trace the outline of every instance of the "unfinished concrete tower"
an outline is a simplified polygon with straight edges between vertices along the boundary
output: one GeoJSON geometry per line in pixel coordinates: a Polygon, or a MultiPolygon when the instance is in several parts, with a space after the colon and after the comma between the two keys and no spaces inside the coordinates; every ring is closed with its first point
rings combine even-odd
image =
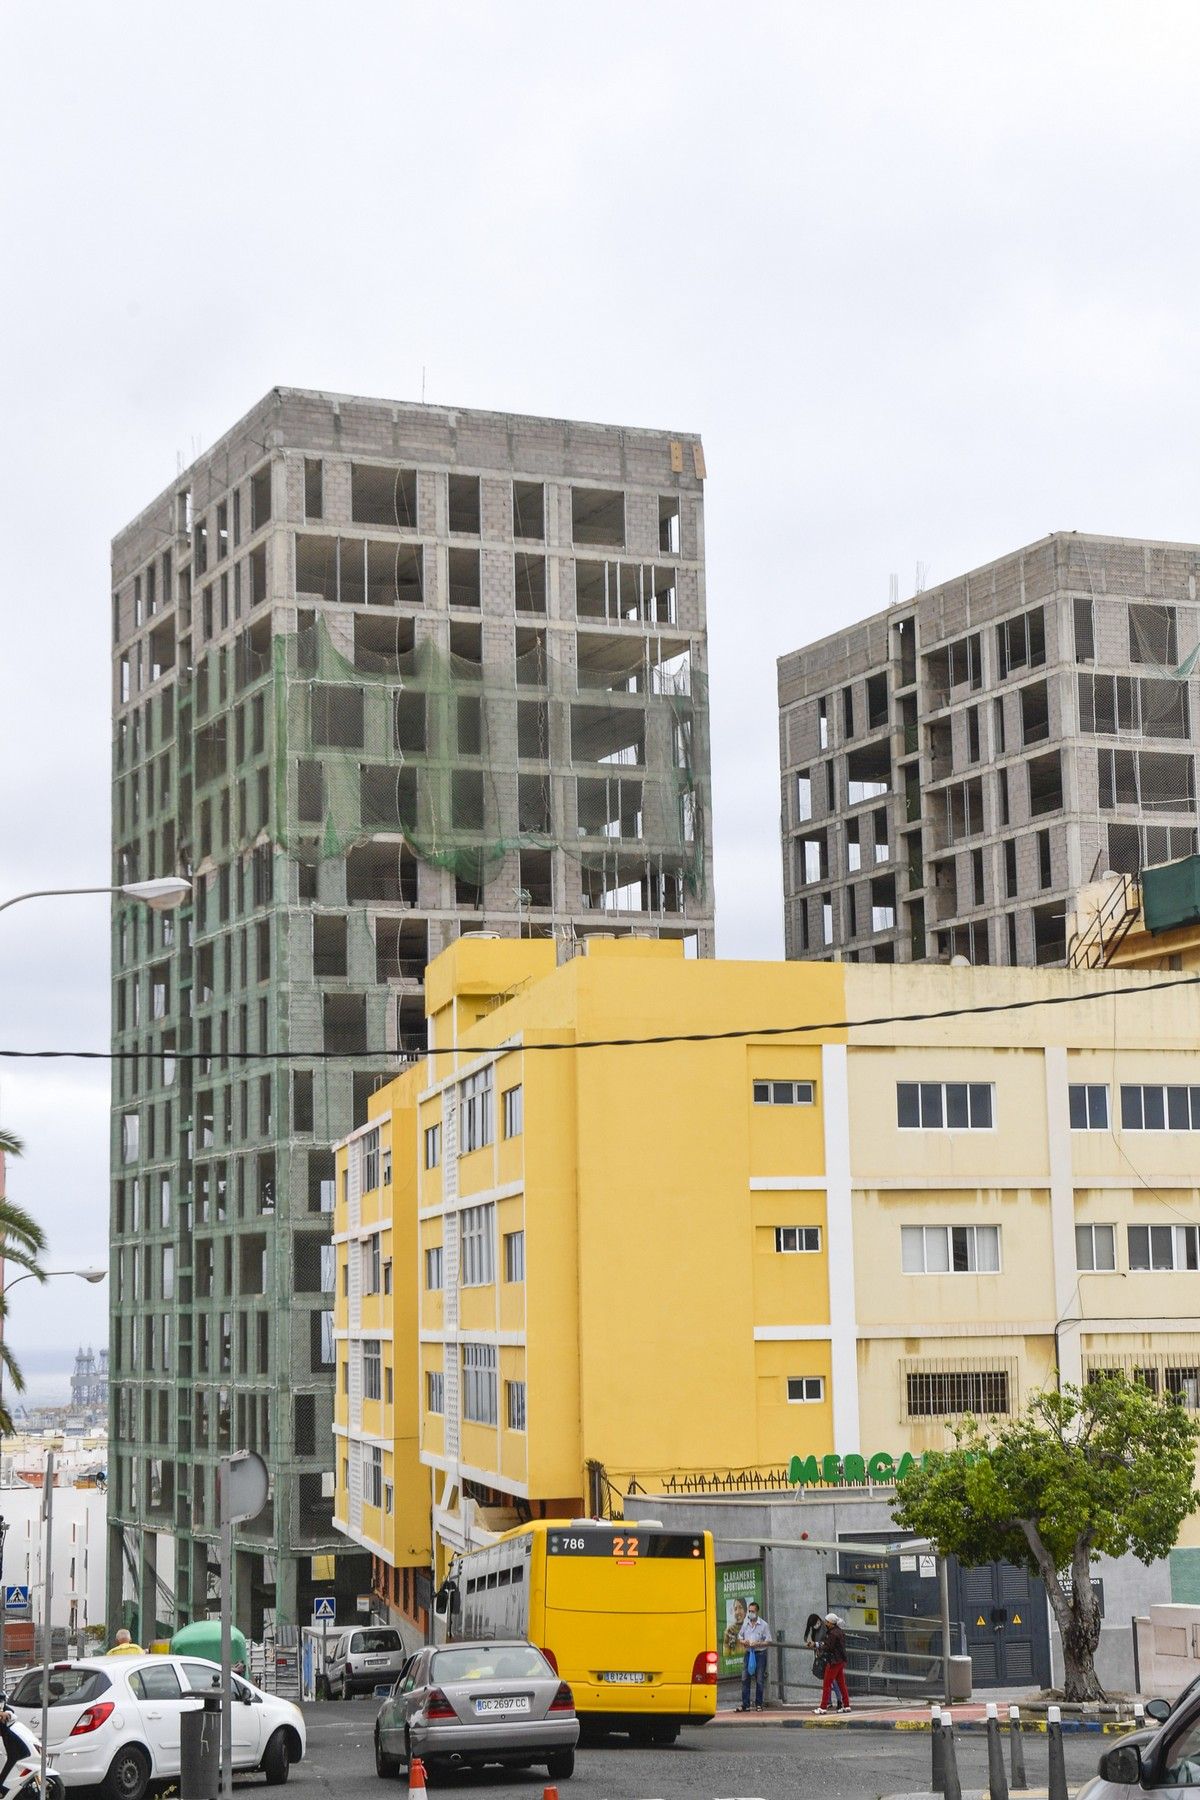
{"type": "Polygon", "coordinates": [[[1060,532],[780,659],[778,666],[786,955],[898,962],[961,955],[975,963],[1054,964],[1076,955],[1065,924],[1079,886],[1106,868],[1127,873],[1195,851],[1197,796],[1194,726],[1200,617],[1197,595],[1200,547],[1060,532]]]}
{"type": "Polygon", "coordinates": [[[713,952],[701,445],[689,436],[275,389],[113,540],[114,882],[181,872],[194,878],[193,905],[175,916],[117,902],[113,920],[115,1050],[113,1117],[109,1623],[132,1622],[143,1636],[209,1611],[216,1601],[215,1471],[223,1452],[256,1449],[272,1469],[272,1503],[237,1536],[234,1605],[245,1629],[308,1621],[314,1594],[336,1593],[341,1617],[370,1586],[369,1559],[333,1532],[331,1143],[365,1120],[367,1095],[423,1044],[425,961],[465,929],[575,939],[595,931],[684,936],[700,955],[713,952]]]}

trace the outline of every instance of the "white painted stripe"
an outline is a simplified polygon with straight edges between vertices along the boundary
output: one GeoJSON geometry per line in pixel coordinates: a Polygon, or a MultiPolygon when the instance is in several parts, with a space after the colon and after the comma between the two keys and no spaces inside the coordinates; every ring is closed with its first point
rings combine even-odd
{"type": "Polygon", "coordinates": [[[833,1440],[842,1455],[859,1452],[861,1438],[857,1346],[857,1330],[851,1181],[847,1046],[828,1044],[822,1046],[822,1076],[824,1147],[826,1178],[826,1231],[831,1349],[833,1440]]]}
{"type": "Polygon", "coordinates": [[[420,1329],[417,1340],[425,1344],[477,1343],[502,1347],[524,1347],[526,1343],[524,1331],[474,1329],[460,1328],[456,1330],[420,1329]]]}
{"type": "Polygon", "coordinates": [[[824,1192],[828,1184],[824,1176],[800,1175],[786,1175],[784,1176],[751,1177],[749,1183],[750,1190],[768,1192],[805,1191],[824,1192]]]}

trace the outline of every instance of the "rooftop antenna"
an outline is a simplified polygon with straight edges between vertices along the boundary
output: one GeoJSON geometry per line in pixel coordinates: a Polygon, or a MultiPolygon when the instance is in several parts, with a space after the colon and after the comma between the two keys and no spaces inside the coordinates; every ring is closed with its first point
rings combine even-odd
{"type": "Polygon", "coordinates": [[[926,590],[928,572],[927,565],[919,560],[916,564],[915,579],[915,593],[920,594],[926,590]]]}
{"type": "Polygon", "coordinates": [[[889,605],[894,606],[898,604],[899,598],[899,578],[897,573],[894,572],[889,575],[889,605]]]}
{"type": "Polygon", "coordinates": [[[422,377],[421,400],[422,404],[425,404],[426,386],[426,368],[424,364],[422,367],[422,377]]]}

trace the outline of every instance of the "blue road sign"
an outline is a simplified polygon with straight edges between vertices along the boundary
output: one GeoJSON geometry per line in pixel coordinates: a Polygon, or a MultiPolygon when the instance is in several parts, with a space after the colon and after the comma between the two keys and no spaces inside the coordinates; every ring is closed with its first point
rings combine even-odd
{"type": "Polygon", "coordinates": [[[5,1585],[4,1590],[4,1604],[6,1610],[18,1610],[28,1608],[30,1596],[28,1585],[5,1585]]]}
{"type": "Polygon", "coordinates": [[[336,1611],[335,1598],[328,1596],[315,1598],[313,1605],[313,1617],[314,1623],[334,1623],[336,1618],[336,1611]]]}

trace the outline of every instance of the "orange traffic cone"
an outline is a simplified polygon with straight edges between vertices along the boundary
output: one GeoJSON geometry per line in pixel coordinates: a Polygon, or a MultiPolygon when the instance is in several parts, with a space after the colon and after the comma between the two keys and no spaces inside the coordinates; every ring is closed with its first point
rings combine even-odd
{"type": "Polygon", "coordinates": [[[408,1794],[413,1795],[427,1795],[426,1776],[424,1765],[420,1757],[414,1756],[411,1760],[409,1767],[409,1775],[408,1794]]]}
{"type": "Polygon", "coordinates": [[[544,1787],[543,1800],[559,1800],[558,1788],[555,1784],[544,1787]]]}

